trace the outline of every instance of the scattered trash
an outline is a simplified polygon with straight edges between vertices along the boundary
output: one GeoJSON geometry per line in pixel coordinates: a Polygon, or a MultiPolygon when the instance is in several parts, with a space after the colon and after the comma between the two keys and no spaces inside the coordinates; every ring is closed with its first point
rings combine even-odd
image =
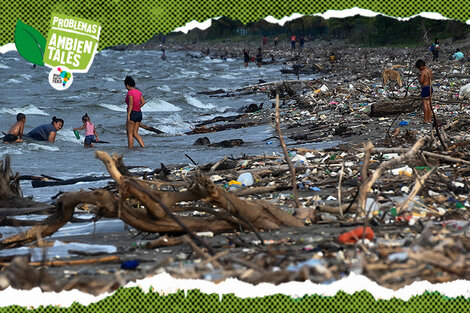
{"type": "Polygon", "coordinates": [[[354,244],[364,236],[364,238],[371,240],[373,239],[375,234],[374,234],[373,230],[369,227],[358,227],[353,230],[342,234],[338,237],[338,241],[341,243],[346,244],[354,244]]]}
{"type": "Polygon", "coordinates": [[[121,269],[130,270],[134,270],[139,266],[140,262],[141,261],[134,259],[136,260],[129,260],[122,263],[121,264],[121,269]]]}

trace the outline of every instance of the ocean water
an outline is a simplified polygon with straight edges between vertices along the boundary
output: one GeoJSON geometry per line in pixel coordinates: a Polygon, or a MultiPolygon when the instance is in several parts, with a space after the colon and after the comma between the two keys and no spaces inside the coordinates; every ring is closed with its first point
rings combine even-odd
{"type": "MultiPolygon", "coordinates": [[[[208,58],[196,59],[187,56],[182,52],[167,52],[167,61],[160,60],[160,51],[118,51],[104,50],[97,55],[88,73],[74,75],[73,85],[65,91],[57,91],[50,86],[47,79],[50,69],[43,67],[34,68],[15,51],[0,55],[0,80],[3,86],[0,92],[0,125],[4,132],[15,122],[18,111],[27,115],[25,134],[40,124],[50,123],[53,115],[65,120],[64,128],[58,132],[55,143],[39,142],[28,142],[11,145],[0,145],[0,158],[11,155],[13,170],[23,175],[47,175],[64,179],[93,175],[107,175],[105,167],[93,154],[96,149],[123,155],[125,164],[132,166],[145,166],[151,169],[160,168],[160,163],[169,164],[191,163],[185,154],[201,164],[216,161],[226,155],[237,157],[245,154],[252,155],[280,153],[279,145],[266,145],[264,139],[273,136],[274,129],[268,125],[201,135],[184,135],[194,124],[218,116],[235,115],[237,109],[248,104],[263,102],[270,108],[272,101],[264,94],[225,98],[217,98],[197,94],[197,92],[221,89],[235,89],[258,83],[259,79],[270,81],[294,78],[280,74],[281,64],[265,66],[261,68],[251,65],[245,69],[241,59],[216,60],[208,58]],[[143,123],[166,132],[164,136],[140,129],[140,133],[146,145],[143,149],[135,142],[136,149],[128,149],[125,129],[126,91],[123,82],[126,75],[133,76],[147,103],[143,108],[143,123]],[[109,144],[96,144],[96,148],[88,149],[83,148],[83,132],[79,141],[75,138],[72,129],[81,126],[81,115],[88,113],[101,140],[109,141],[109,144]],[[193,146],[193,141],[206,135],[212,142],[240,138],[247,142],[243,147],[217,148],[193,146]]],[[[22,181],[22,188],[25,196],[33,196],[35,200],[48,202],[58,191],[70,191],[106,185],[106,181],[42,188],[32,188],[29,181],[22,181]]]]}

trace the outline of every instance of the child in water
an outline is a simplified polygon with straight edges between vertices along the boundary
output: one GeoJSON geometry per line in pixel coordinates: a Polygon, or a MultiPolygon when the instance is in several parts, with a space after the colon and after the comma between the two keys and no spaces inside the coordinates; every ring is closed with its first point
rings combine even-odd
{"type": "Polygon", "coordinates": [[[18,113],[16,119],[17,117],[17,121],[10,129],[3,139],[3,143],[18,143],[23,142],[23,135],[24,127],[26,120],[26,115],[22,113],[18,113]]]}
{"type": "Polygon", "coordinates": [[[93,142],[96,137],[96,142],[99,142],[98,136],[95,129],[94,124],[91,123],[90,118],[86,113],[82,118],[83,126],[72,129],[75,130],[81,130],[85,129],[85,133],[84,146],[85,148],[90,147],[94,147],[93,142]]]}

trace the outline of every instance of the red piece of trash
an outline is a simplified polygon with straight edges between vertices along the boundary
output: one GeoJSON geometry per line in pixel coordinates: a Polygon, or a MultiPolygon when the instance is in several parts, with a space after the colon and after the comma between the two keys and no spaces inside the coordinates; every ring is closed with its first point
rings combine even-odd
{"type": "Polygon", "coordinates": [[[342,234],[338,236],[338,240],[340,243],[347,244],[353,244],[355,243],[363,237],[364,231],[365,229],[365,233],[364,237],[370,240],[372,240],[373,239],[375,235],[372,229],[369,227],[363,228],[365,227],[360,226],[348,232],[342,234]]]}

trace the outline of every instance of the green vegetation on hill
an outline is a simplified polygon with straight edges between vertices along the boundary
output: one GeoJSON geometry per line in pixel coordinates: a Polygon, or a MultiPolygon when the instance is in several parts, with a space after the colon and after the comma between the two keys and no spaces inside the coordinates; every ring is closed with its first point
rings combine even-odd
{"type": "Polygon", "coordinates": [[[289,34],[302,35],[308,40],[344,40],[351,43],[369,46],[398,45],[417,43],[425,37],[431,42],[434,38],[458,40],[463,39],[470,33],[470,25],[455,20],[435,20],[418,17],[405,21],[379,15],[375,17],[365,17],[357,15],[352,17],[342,18],[333,18],[326,20],[317,16],[307,16],[288,22],[283,26],[269,23],[264,20],[246,24],[224,17],[212,21],[212,26],[205,30],[193,29],[188,34],[176,33],[169,34],[172,40],[189,42],[226,40],[237,41],[254,39],[259,40],[260,36],[267,35],[270,41],[277,35],[281,40],[288,40],[289,34]]]}

